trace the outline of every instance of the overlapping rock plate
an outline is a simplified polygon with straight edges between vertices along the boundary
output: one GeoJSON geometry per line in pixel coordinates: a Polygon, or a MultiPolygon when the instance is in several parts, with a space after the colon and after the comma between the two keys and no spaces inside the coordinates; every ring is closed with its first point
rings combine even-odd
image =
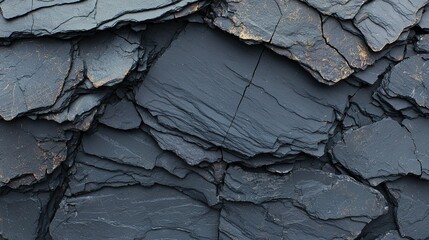
{"type": "Polygon", "coordinates": [[[0,177],[0,239],[291,239],[295,240],[346,239],[380,240],[403,239],[429,239],[429,64],[429,6],[427,0],[350,0],[346,1],[292,0],[230,0],[204,1],[192,0],[128,1],[98,0],[1,0],[0,5],[0,177]]]}

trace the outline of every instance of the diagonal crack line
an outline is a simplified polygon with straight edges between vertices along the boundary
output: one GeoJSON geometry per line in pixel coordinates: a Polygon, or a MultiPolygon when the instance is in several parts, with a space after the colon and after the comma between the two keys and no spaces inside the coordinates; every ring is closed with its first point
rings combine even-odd
{"type": "Polygon", "coordinates": [[[250,86],[251,85],[255,75],[257,69],[260,63],[262,56],[264,52],[265,48],[263,48],[258,58],[258,60],[254,69],[250,80],[246,87],[244,89],[243,93],[237,106],[233,117],[230,123],[230,124],[221,144],[221,146],[223,146],[227,136],[228,136],[230,130],[238,112],[240,106],[243,100],[247,90],[250,86]]]}

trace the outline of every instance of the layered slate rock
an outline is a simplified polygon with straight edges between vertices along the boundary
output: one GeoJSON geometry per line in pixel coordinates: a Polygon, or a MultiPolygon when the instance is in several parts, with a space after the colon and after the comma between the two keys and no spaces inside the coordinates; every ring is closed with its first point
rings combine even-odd
{"type": "Polygon", "coordinates": [[[43,8],[55,6],[65,4],[78,2],[84,0],[52,0],[48,1],[44,0],[24,1],[4,0],[0,3],[0,7],[2,11],[2,14],[5,19],[9,19],[21,16],[38,9],[43,8]]]}
{"type": "Polygon", "coordinates": [[[67,157],[67,141],[70,137],[62,130],[60,126],[54,123],[42,120],[33,121],[28,119],[22,119],[11,122],[0,121],[0,132],[2,133],[0,137],[0,186],[8,186],[14,188],[24,185],[29,185],[46,178],[48,174],[52,173],[67,157]]]}
{"type": "Polygon", "coordinates": [[[134,186],[135,187],[111,188],[104,188],[95,192],[79,196],[64,199],[50,226],[50,232],[53,239],[93,239],[97,238],[134,239],[159,239],[173,237],[179,239],[218,239],[217,225],[219,220],[217,211],[209,208],[203,204],[173,189],[159,186],[145,188],[134,186]]]}
{"type": "Polygon", "coordinates": [[[403,1],[401,0],[374,0],[363,6],[355,17],[354,22],[357,28],[360,30],[369,46],[373,51],[380,51],[387,45],[396,41],[405,30],[419,22],[422,12],[422,8],[429,2],[426,0],[414,0],[416,1],[408,0],[403,1]]]}
{"type": "Polygon", "coordinates": [[[216,9],[217,17],[213,23],[221,29],[237,36],[241,39],[271,44],[274,51],[299,62],[318,80],[327,84],[333,84],[348,77],[353,71],[344,58],[332,47],[328,45],[323,37],[321,17],[318,12],[305,4],[297,0],[280,1],[272,0],[263,2],[254,0],[233,1],[227,0],[226,4],[222,4],[216,9]],[[264,18],[268,13],[272,17],[264,18]]]}
{"type": "Polygon", "coordinates": [[[139,128],[142,121],[139,114],[136,109],[134,105],[131,101],[124,99],[120,100],[120,101],[107,105],[103,115],[99,118],[99,122],[107,126],[117,129],[127,130],[139,128]]]}
{"type": "Polygon", "coordinates": [[[347,169],[367,180],[373,185],[377,185],[382,182],[400,177],[402,175],[412,174],[417,175],[421,175],[421,165],[415,153],[416,149],[414,142],[408,131],[395,121],[391,119],[387,118],[382,120],[355,130],[351,130],[345,133],[343,138],[333,149],[333,157],[347,169]]]}
{"type": "Polygon", "coordinates": [[[344,175],[336,175],[316,170],[298,170],[286,175],[278,175],[261,172],[246,171],[238,167],[230,167],[227,171],[224,185],[222,189],[221,196],[228,201],[222,209],[220,225],[221,237],[225,239],[252,239],[256,236],[260,238],[279,239],[351,239],[358,236],[365,224],[383,214],[387,211],[386,202],[381,193],[363,185],[344,175]]]}
{"type": "Polygon", "coordinates": [[[320,12],[324,14],[338,17],[342,19],[353,19],[358,12],[360,8],[364,3],[369,0],[336,0],[332,1],[314,0],[302,0],[311,6],[315,8],[320,12]]]}
{"type": "Polygon", "coordinates": [[[29,111],[49,107],[55,103],[60,94],[71,67],[71,45],[69,42],[46,38],[42,39],[31,39],[18,41],[9,46],[0,46],[0,54],[2,59],[1,63],[0,88],[0,116],[6,120],[10,120],[29,111]]]}
{"type": "Polygon", "coordinates": [[[408,111],[413,111],[417,114],[422,115],[427,115],[429,106],[428,100],[429,98],[429,93],[426,86],[428,79],[428,66],[426,63],[428,55],[417,55],[406,59],[393,67],[391,71],[385,76],[379,89],[376,96],[381,103],[394,110],[402,112],[405,115],[409,115],[408,111]]]}
{"type": "Polygon", "coordinates": [[[304,152],[318,156],[323,154],[324,144],[335,127],[336,113],[342,113],[347,105],[348,96],[355,92],[354,88],[346,84],[340,84],[333,89],[317,83],[294,63],[260,48],[248,47],[233,41],[228,41],[228,37],[198,25],[190,25],[185,30],[150,70],[148,75],[135,96],[137,103],[147,109],[154,118],[164,127],[182,132],[204,140],[217,146],[221,146],[248,156],[264,153],[272,153],[279,156],[292,155],[304,152]],[[209,52],[194,35],[211,42],[213,46],[209,52]],[[179,55],[187,57],[175,66],[170,63],[179,55]],[[245,61],[234,61],[240,55],[245,61]],[[206,59],[210,59],[210,65],[205,64],[206,59]],[[220,66],[221,71],[216,66],[220,66]]]}
{"type": "Polygon", "coordinates": [[[119,187],[133,185],[140,185],[148,187],[155,185],[162,185],[177,189],[192,198],[205,203],[210,206],[214,205],[218,203],[217,194],[217,189],[214,178],[207,169],[201,168],[191,167],[185,163],[179,158],[173,154],[165,153],[157,157],[154,169],[149,170],[127,164],[121,164],[114,161],[93,156],[81,152],[77,154],[76,163],[71,170],[72,177],[70,177],[69,188],[67,191],[67,196],[79,195],[96,191],[104,187],[119,187]]]}
{"type": "MultiPolygon", "coordinates": [[[[177,12],[194,3],[198,3],[198,0],[173,0],[147,1],[135,0],[129,1],[125,4],[114,0],[101,1],[97,0],[87,0],[66,4],[54,5],[29,12],[23,16],[7,20],[7,16],[12,16],[16,11],[14,7],[10,12],[4,13],[3,17],[0,17],[0,24],[1,28],[0,33],[0,38],[16,37],[20,37],[24,35],[46,35],[59,34],[63,35],[67,33],[87,31],[96,29],[101,30],[119,25],[125,22],[140,22],[158,19],[172,12],[177,12]]],[[[194,12],[187,10],[187,14],[194,12]]],[[[191,8],[196,11],[200,8],[191,8]]],[[[8,10],[2,8],[3,11],[8,10]]]]}
{"type": "Polygon", "coordinates": [[[427,181],[419,180],[412,178],[402,178],[402,179],[392,182],[387,183],[387,187],[395,202],[396,221],[398,225],[401,236],[416,239],[425,239],[429,238],[429,232],[427,228],[429,222],[429,218],[428,214],[429,210],[429,194],[427,190],[429,184],[427,181]]]}
{"type": "Polygon", "coordinates": [[[9,240],[32,239],[37,239],[40,229],[41,224],[40,221],[44,212],[49,199],[49,193],[29,193],[11,192],[7,194],[0,196],[0,238],[9,240]]]}
{"type": "Polygon", "coordinates": [[[117,32],[108,32],[108,31],[92,36],[86,38],[79,43],[80,55],[84,62],[86,70],[86,76],[95,88],[103,86],[112,86],[123,81],[127,74],[136,67],[139,54],[139,47],[141,35],[131,30],[128,31],[124,29],[124,30],[117,32]]]}
{"type": "Polygon", "coordinates": [[[422,170],[420,178],[424,179],[429,180],[429,141],[427,141],[427,137],[429,133],[429,129],[428,120],[424,118],[418,118],[416,119],[405,119],[402,123],[407,130],[410,134],[416,149],[415,154],[421,165],[422,170]]]}

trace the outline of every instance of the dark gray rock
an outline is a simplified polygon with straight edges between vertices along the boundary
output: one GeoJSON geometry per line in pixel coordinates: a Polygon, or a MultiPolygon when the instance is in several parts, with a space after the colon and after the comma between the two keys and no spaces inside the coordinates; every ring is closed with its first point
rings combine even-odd
{"type": "Polygon", "coordinates": [[[67,147],[66,143],[69,138],[60,127],[55,123],[42,120],[33,121],[28,119],[22,119],[11,122],[0,121],[0,126],[0,157],[0,187],[7,185],[13,188],[17,188],[21,185],[29,185],[46,178],[48,174],[52,173],[67,157],[67,147]]]}
{"type": "Polygon", "coordinates": [[[419,35],[417,36],[417,40],[415,44],[415,50],[420,53],[429,53],[429,34],[422,34],[424,35],[419,35]]]}
{"type": "Polygon", "coordinates": [[[425,6],[424,11],[421,18],[420,22],[416,25],[420,28],[426,32],[428,32],[429,30],[429,6],[425,6]]]}
{"type": "Polygon", "coordinates": [[[425,239],[429,238],[429,230],[427,227],[429,223],[429,218],[428,214],[429,210],[429,192],[427,191],[429,184],[427,181],[419,180],[407,177],[396,181],[387,183],[387,187],[395,202],[396,209],[395,210],[396,221],[399,228],[400,234],[404,237],[408,237],[414,239],[425,239]]]}
{"type": "Polygon", "coordinates": [[[429,92],[426,87],[428,79],[429,69],[426,63],[427,55],[417,55],[406,59],[393,67],[391,71],[384,78],[377,94],[379,98],[395,110],[400,111],[412,108],[424,116],[428,112],[429,106],[429,92]]]}
{"type": "Polygon", "coordinates": [[[428,2],[428,0],[374,0],[363,6],[355,17],[354,22],[357,28],[361,31],[365,38],[367,43],[372,50],[377,52],[382,50],[385,46],[398,40],[403,31],[416,24],[419,22],[422,13],[422,9],[428,2]]]}
{"type": "Polygon", "coordinates": [[[123,130],[127,130],[139,128],[142,120],[134,105],[130,100],[122,99],[121,101],[110,104],[107,105],[103,115],[99,118],[99,122],[107,126],[114,128],[123,130]]]}
{"type": "Polygon", "coordinates": [[[176,190],[160,186],[149,188],[134,186],[133,187],[111,188],[104,188],[98,191],[78,196],[63,199],[57,212],[50,226],[50,233],[53,239],[161,239],[174,237],[176,239],[217,239],[218,231],[219,213],[199,202],[190,198],[176,190]]]}
{"type": "Polygon", "coordinates": [[[82,140],[82,144],[84,152],[98,157],[110,159],[117,162],[139,167],[150,170],[155,166],[156,158],[163,152],[158,147],[155,141],[146,133],[140,130],[121,131],[99,125],[98,130],[93,133],[85,135],[82,140]]]}
{"type": "Polygon", "coordinates": [[[345,133],[343,138],[333,149],[333,155],[335,159],[351,172],[358,175],[367,180],[374,186],[387,180],[392,180],[401,176],[409,174],[421,175],[421,165],[415,154],[416,149],[412,138],[407,130],[394,120],[388,118],[372,124],[355,130],[351,130],[345,133]]]}
{"type": "Polygon", "coordinates": [[[374,84],[379,78],[383,74],[386,72],[391,63],[392,62],[387,59],[383,58],[374,63],[374,65],[367,67],[364,71],[360,71],[353,74],[354,77],[360,81],[364,83],[370,84],[374,84]]]}
{"type": "Polygon", "coordinates": [[[95,88],[103,86],[112,86],[123,81],[127,74],[136,67],[139,53],[138,54],[141,35],[131,30],[124,29],[116,32],[105,32],[99,33],[94,36],[90,36],[86,38],[79,43],[80,55],[84,61],[86,72],[86,76],[95,88]]]}
{"type": "Polygon", "coordinates": [[[13,240],[32,239],[37,239],[39,232],[40,222],[44,209],[48,203],[49,197],[49,193],[43,193],[37,194],[29,193],[9,192],[8,194],[0,196],[0,238],[3,239],[13,240]]]}
{"type": "Polygon", "coordinates": [[[376,238],[375,240],[404,240],[408,238],[405,238],[401,237],[401,235],[397,232],[399,231],[394,230],[390,230],[392,231],[387,232],[384,234],[376,238]]]}
{"type": "Polygon", "coordinates": [[[311,6],[315,8],[322,13],[326,15],[330,15],[344,19],[353,19],[355,15],[356,15],[363,4],[369,0],[336,0],[332,1],[314,0],[300,0],[305,2],[311,6]]]}
{"type": "Polygon", "coordinates": [[[416,149],[415,154],[421,165],[422,171],[420,177],[424,179],[429,180],[429,141],[427,141],[427,137],[429,133],[429,120],[424,118],[420,118],[416,119],[405,119],[402,123],[410,133],[414,143],[416,149]]]}
{"type": "Polygon", "coordinates": [[[217,16],[214,21],[214,24],[221,29],[237,36],[241,39],[271,44],[271,48],[279,54],[284,55],[300,63],[318,80],[324,83],[331,85],[350,76],[353,72],[347,62],[335,49],[328,45],[323,37],[321,17],[317,11],[298,0],[279,1],[273,0],[263,2],[254,0],[249,0],[237,1],[229,0],[215,9],[217,16]],[[270,14],[270,18],[265,17],[270,14]]]}
{"type": "Polygon", "coordinates": [[[42,0],[35,0],[29,1],[17,0],[19,1],[11,0],[3,0],[0,4],[2,15],[5,19],[9,19],[21,16],[41,8],[45,8],[54,6],[83,1],[84,0],[48,0],[50,1],[42,0]]]}
{"type": "Polygon", "coordinates": [[[336,19],[332,18],[328,18],[323,24],[323,35],[326,40],[327,44],[335,48],[347,61],[350,66],[356,69],[365,69],[369,65],[375,64],[374,63],[377,58],[377,55],[370,50],[367,46],[364,40],[357,36],[343,29],[340,23],[336,19]]]}
{"type": "Polygon", "coordinates": [[[328,173],[317,170],[298,170],[286,175],[277,175],[264,172],[256,172],[246,171],[238,167],[230,167],[227,171],[221,193],[221,197],[230,202],[239,202],[241,203],[226,203],[222,209],[220,231],[223,239],[251,239],[255,236],[268,239],[331,239],[339,238],[348,239],[356,238],[366,223],[385,213],[387,209],[386,202],[381,194],[377,191],[361,184],[347,176],[328,173]],[[256,206],[251,204],[242,202],[249,202],[260,205],[256,206]]]}
{"type": "Polygon", "coordinates": [[[113,27],[125,22],[140,22],[154,20],[163,16],[168,13],[173,13],[182,9],[190,4],[198,2],[197,0],[168,0],[152,1],[148,2],[139,0],[129,1],[125,4],[114,0],[101,1],[95,0],[86,0],[84,1],[38,9],[23,16],[8,20],[0,16],[0,37],[4,38],[13,37],[19,37],[25,35],[41,35],[64,34],[74,32],[88,31],[95,29],[101,30],[113,27]]]}
{"type": "Polygon", "coordinates": [[[29,111],[49,107],[55,103],[60,94],[71,65],[71,45],[69,42],[50,39],[35,39],[18,41],[8,46],[0,46],[0,55],[2,60],[0,64],[2,71],[0,77],[0,116],[6,120],[10,120],[29,111]]]}
{"type": "Polygon", "coordinates": [[[150,170],[126,164],[121,164],[110,160],[92,156],[79,152],[77,155],[75,164],[71,170],[71,174],[67,196],[77,195],[92,192],[100,189],[104,187],[120,187],[132,185],[152,186],[156,184],[172,187],[188,195],[192,198],[206,203],[211,206],[218,203],[217,190],[213,177],[206,169],[188,166],[179,158],[171,154],[166,152],[160,155],[156,160],[156,167],[150,170]]]}
{"type": "Polygon", "coordinates": [[[342,113],[347,105],[348,96],[354,93],[355,89],[344,83],[332,88],[314,82],[309,75],[295,64],[271,53],[244,46],[231,40],[226,36],[198,25],[189,25],[151,69],[147,77],[136,94],[137,103],[146,108],[157,121],[166,128],[178,130],[205,140],[217,146],[221,146],[248,156],[264,153],[272,153],[278,156],[293,155],[302,152],[318,156],[323,155],[324,145],[335,126],[335,112],[342,113]],[[199,45],[201,41],[195,38],[196,35],[213,42],[210,51],[199,45]],[[186,56],[176,67],[170,63],[178,56],[186,56]],[[210,65],[205,64],[205,59],[211,59],[210,65]],[[233,60],[239,57],[243,60],[233,60]]]}

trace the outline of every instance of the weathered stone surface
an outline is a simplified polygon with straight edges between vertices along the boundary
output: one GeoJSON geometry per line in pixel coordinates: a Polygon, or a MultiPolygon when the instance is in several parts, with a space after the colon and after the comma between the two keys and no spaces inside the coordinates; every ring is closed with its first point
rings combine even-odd
{"type": "Polygon", "coordinates": [[[404,110],[412,108],[416,111],[423,115],[427,113],[429,108],[429,92],[426,87],[428,79],[428,66],[426,63],[427,55],[417,55],[406,59],[393,67],[391,71],[385,76],[379,89],[377,94],[386,104],[398,111],[404,110]]]}
{"type": "Polygon", "coordinates": [[[408,130],[410,134],[416,149],[415,154],[421,165],[422,171],[420,177],[424,179],[429,180],[429,141],[427,141],[427,137],[429,133],[429,120],[424,118],[419,118],[417,119],[405,119],[402,123],[407,130],[408,130]]]}
{"type": "Polygon", "coordinates": [[[387,232],[384,234],[376,238],[375,240],[404,240],[408,238],[404,238],[399,235],[398,231],[394,230],[391,231],[387,232]]]}
{"type": "Polygon", "coordinates": [[[108,159],[104,159],[79,152],[76,158],[76,163],[71,170],[72,176],[70,177],[69,188],[67,192],[67,196],[93,192],[107,186],[117,187],[133,185],[152,186],[156,184],[173,187],[195,199],[206,203],[211,206],[218,203],[217,190],[213,176],[206,170],[202,168],[191,167],[185,163],[178,157],[168,153],[163,153],[156,158],[156,165],[153,169],[149,170],[139,167],[115,162],[108,159]]]}
{"type": "Polygon", "coordinates": [[[221,195],[226,201],[238,203],[228,203],[222,208],[220,227],[220,231],[224,239],[253,239],[253,236],[270,239],[333,239],[337,238],[350,239],[357,236],[366,223],[385,213],[387,207],[383,196],[377,191],[358,183],[347,176],[337,175],[316,170],[298,170],[286,175],[277,175],[264,172],[254,172],[246,171],[238,167],[230,167],[227,171],[221,195]],[[246,202],[251,202],[259,205],[255,206],[246,202]]]}
{"type": "Polygon", "coordinates": [[[371,49],[378,52],[382,50],[385,46],[394,42],[398,39],[403,31],[419,22],[422,13],[421,9],[428,3],[428,0],[374,0],[363,6],[355,17],[354,22],[357,28],[361,31],[365,38],[367,43],[371,49]]]}
{"type": "Polygon", "coordinates": [[[249,0],[237,1],[229,0],[216,9],[218,17],[214,20],[214,24],[221,29],[239,37],[240,39],[272,44],[275,51],[281,55],[285,55],[292,59],[301,63],[317,80],[330,85],[340,81],[351,75],[353,71],[342,56],[333,48],[326,43],[322,33],[322,25],[321,18],[318,12],[305,4],[297,0],[280,1],[272,0],[263,2],[254,0],[249,0]],[[265,18],[268,13],[271,17],[265,18]]]}
{"type": "Polygon", "coordinates": [[[27,119],[21,119],[10,122],[1,121],[0,124],[0,187],[7,185],[15,188],[21,185],[28,185],[41,180],[58,168],[62,162],[66,160],[67,154],[67,147],[66,142],[68,138],[62,129],[57,124],[42,120],[34,121],[27,119]]]}
{"type": "Polygon", "coordinates": [[[21,16],[38,9],[43,8],[66,4],[69,3],[73,3],[82,1],[84,0],[48,0],[50,1],[42,0],[34,0],[30,1],[20,0],[14,1],[16,0],[3,0],[0,4],[1,11],[4,18],[9,19],[21,16]]]}
{"type": "Polygon", "coordinates": [[[363,71],[360,71],[353,74],[354,77],[360,81],[369,84],[374,84],[379,78],[382,74],[386,72],[391,63],[392,62],[387,59],[383,58],[377,61],[376,61],[374,65],[370,66],[363,71]]]}
{"type": "Polygon", "coordinates": [[[377,58],[376,54],[371,51],[367,46],[364,40],[357,36],[343,29],[340,23],[336,19],[332,18],[328,18],[323,24],[323,35],[326,40],[327,44],[335,48],[347,61],[350,66],[357,69],[364,69],[368,66],[373,64],[377,58]]]}
{"type": "Polygon", "coordinates": [[[0,55],[2,60],[0,64],[1,71],[0,80],[0,116],[6,120],[10,120],[29,111],[48,107],[54,104],[60,94],[71,65],[71,45],[69,42],[45,38],[47,39],[37,39],[17,41],[10,46],[0,46],[0,55]]]}
{"type": "Polygon", "coordinates": [[[262,153],[272,153],[281,156],[303,152],[319,156],[323,154],[324,144],[335,125],[335,112],[343,112],[347,103],[347,97],[356,90],[346,84],[341,84],[332,89],[312,81],[311,77],[293,63],[274,54],[238,44],[233,41],[227,41],[227,37],[197,25],[192,25],[187,28],[154,65],[136,95],[136,102],[150,111],[161,125],[192,135],[216,145],[250,156],[262,153]],[[209,52],[203,47],[197,46],[201,42],[194,38],[195,34],[213,42],[213,52],[209,52]],[[179,66],[172,66],[171,61],[179,55],[186,56],[179,66]],[[234,61],[234,57],[242,56],[248,63],[234,61]],[[205,55],[212,60],[210,65],[204,65],[205,55]],[[218,72],[216,67],[218,63],[224,71],[218,72]],[[193,49],[192,53],[184,49],[193,49]],[[200,77],[193,77],[200,73],[200,77]]]}
{"type": "Polygon", "coordinates": [[[345,133],[342,141],[336,144],[333,150],[333,155],[335,159],[350,171],[366,179],[373,185],[377,185],[381,182],[394,179],[404,175],[410,174],[421,175],[421,165],[415,154],[416,149],[413,140],[408,131],[395,121],[387,118],[373,124],[362,127],[356,130],[351,130],[345,133]]]}
{"type": "Polygon", "coordinates": [[[420,53],[429,53],[429,34],[423,34],[425,35],[421,35],[417,36],[417,40],[415,44],[415,50],[420,53]]]}
{"type": "Polygon", "coordinates": [[[300,0],[305,2],[311,6],[315,8],[322,13],[326,15],[330,15],[344,19],[353,19],[358,12],[360,8],[364,3],[369,0],[335,0],[331,1],[315,0],[300,0]]]}
{"type": "Polygon", "coordinates": [[[176,190],[160,186],[155,186],[151,188],[145,188],[135,186],[119,188],[104,188],[95,192],[74,197],[66,198],[62,202],[50,226],[50,233],[54,239],[93,239],[98,238],[109,239],[160,239],[172,237],[179,239],[217,239],[218,235],[216,227],[219,221],[218,212],[197,201],[192,199],[176,190]]]}
{"type": "Polygon", "coordinates": [[[140,130],[121,131],[105,127],[99,126],[98,130],[94,133],[85,135],[82,140],[83,149],[86,153],[104,158],[110,159],[114,161],[144,168],[149,170],[153,168],[158,155],[162,154],[162,150],[158,148],[156,142],[146,133],[140,130]]]}
{"type": "Polygon", "coordinates": [[[125,3],[114,0],[101,1],[95,0],[86,0],[71,4],[67,4],[38,9],[23,16],[8,20],[0,16],[0,37],[4,38],[13,37],[19,37],[25,35],[47,35],[86,31],[96,29],[101,30],[112,27],[124,22],[140,22],[157,19],[170,12],[178,11],[190,4],[198,2],[197,0],[166,0],[154,1],[130,0],[125,3]]]}
{"type": "Polygon", "coordinates": [[[0,196],[0,238],[3,239],[13,240],[30,239],[37,239],[39,230],[41,217],[49,199],[49,193],[36,194],[28,193],[11,192],[6,195],[0,196]]]}
{"type": "Polygon", "coordinates": [[[122,82],[126,75],[135,68],[138,60],[138,52],[141,35],[131,30],[124,30],[116,32],[107,32],[100,33],[95,36],[90,36],[86,38],[79,43],[80,55],[83,58],[86,69],[86,76],[96,89],[97,88],[103,86],[111,86],[122,82]]]}
{"type": "Polygon", "coordinates": [[[120,101],[112,104],[108,104],[102,116],[99,118],[99,122],[107,126],[118,129],[125,130],[135,129],[140,127],[141,122],[141,118],[134,105],[131,101],[124,99],[120,101]]]}
{"type": "Polygon", "coordinates": [[[400,233],[404,237],[408,237],[414,239],[425,239],[429,238],[429,231],[427,227],[429,223],[429,219],[428,215],[429,209],[429,193],[427,190],[429,183],[425,181],[407,177],[396,181],[387,183],[387,187],[396,204],[395,214],[400,233]]]}

